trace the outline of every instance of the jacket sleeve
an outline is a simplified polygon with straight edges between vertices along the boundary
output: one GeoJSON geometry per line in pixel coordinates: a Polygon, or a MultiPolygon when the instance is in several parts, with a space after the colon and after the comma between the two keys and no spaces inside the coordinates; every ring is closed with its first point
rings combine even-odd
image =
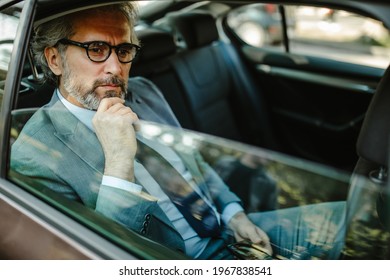
{"type": "Polygon", "coordinates": [[[207,186],[213,201],[215,204],[219,212],[222,213],[226,206],[231,203],[238,203],[242,206],[242,203],[239,197],[231,191],[221,178],[209,164],[205,162],[199,153],[195,153],[195,157],[198,163],[200,169],[204,177],[205,182],[207,186]]]}
{"type": "Polygon", "coordinates": [[[27,130],[20,135],[17,140],[12,146],[10,161],[10,168],[16,173],[31,179],[29,182],[42,186],[43,193],[46,188],[71,200],[79,202],[101,214],[133,230],[139,232],[142,227],[146,213],[153,213],[157,203],[149,197],[107,186],[102,185],[102,175],[100,171],[93,168],[81,159],[60,142],[43,131],[38,131],[33,135],[27,130]]]}

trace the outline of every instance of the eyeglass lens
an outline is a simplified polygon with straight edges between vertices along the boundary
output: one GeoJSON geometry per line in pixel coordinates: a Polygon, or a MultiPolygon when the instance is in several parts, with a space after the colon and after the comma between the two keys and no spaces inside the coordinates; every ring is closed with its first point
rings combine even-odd
{"type": "Polygon", "coordinates": [[[137,51],[135,46],[131,45],[122,45],[110,47],[111,46],[103,42],[92,42],[88,47],[87,52],[88,50],[88,55],[90,59],[97,62],[106,60],[110,55],[111,53],[111,48],[114,48],[120,62],[129,62],[135,58],[136,52],[137,51]]]}

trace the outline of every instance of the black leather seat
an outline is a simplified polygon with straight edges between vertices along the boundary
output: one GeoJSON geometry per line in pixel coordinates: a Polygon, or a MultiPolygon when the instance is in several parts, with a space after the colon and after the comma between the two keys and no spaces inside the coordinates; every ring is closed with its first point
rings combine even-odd
{"type": "Polygon", "coordinates": [[[218,31],[214,17],[209,13],[201,11],[194,11],[183,13],[172,13],[168,15],[168,25],[179,43],[185,49],[174,57],[172,64],[184,88],[185,97],[188,102],[190,112],[194,119],[195,129],[207,133],[231,139],[240,140],[247,143],[262,146],[271,147],[275,144],[267,117],[265,104],[261,97],[261,90],[243,64],[232,45],[221,40],[218,31]]]}
{"type": "MultiPolygon", "coordinates": [[[[354,170],[354,174],[358,175],[362,175],[369,178],[377,184],[382,186],[381,193],[378,195],[376,204],[378,215],[382,224],[388,230],[390,230],[390,182],[388,179],[388,172],[390,161],[390,71],[390,65],[382,78],[372,99],[366,114],[357,142],[357,152],[359,159],[354,170]]],[[[351,186],[350,197],[357,191],[354,182],[351,186]]]]}
{"type": "Polygon", "coordinates": [[[386,175],[389,163],[390,127],[390,66],[389,66],[382,78],[372,99],[366,114],[357,142],[357,153],[359,156],[358,164],[356,165],[355,172],[378,180],[384,180],[386,175]]]}
{"type": "Polygon", "coordinates": [[[220,40],[215,20],[211,14],[203,12],[190,12],[186,13],[169,13],[167,29],[148,28],[137,31],[143,49],[138,59],[134,61],[131,76],[141,75],[153,81],[162,92],[182,126],[186,128],[234,140],[240,140],[246,143],[269,147],[275,143],[271,136],[264,104],[261,99],[260,90],[247,71],[231,45],[220,40]]]}
{"type": "Polygon", "coordinates": [[[174,70],[172,66],[172,61],[177,53],[178,49],[174,39],[173,35],[168,32],[155,28],[149,27],[137,31],[137,35],[140,40],[142,48],[140,53],[137,57],[132,66],[130,76],[142,76],[152,81],[161,91],[182,126],[191,129],[195,129],[194,123],[191,115],[189,111],[187,102],[184,98],[184,95],[182,83],[174,70]]]}

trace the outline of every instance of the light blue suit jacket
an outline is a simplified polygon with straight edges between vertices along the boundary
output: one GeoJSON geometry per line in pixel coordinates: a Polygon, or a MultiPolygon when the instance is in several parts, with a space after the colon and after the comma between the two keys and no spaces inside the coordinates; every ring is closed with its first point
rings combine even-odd
{"type": "MultiPolygon", "coordinates": [[[[184,243],[182,238],[154,199],[147,195],[140,195],[130,192],[102,185],[102,179],[104,167],[104,155],[99,141],[94,133],[69,112],[54,93],[51,102],[39,109],[31,118],[24,127],[21,133],[12,147],[11,160],[11,169],[30,177],[51,189],[83,204],[141,234],[169,247],[184,251],[184,243]]],[[[148,80],[141,78],[131,78],[129,82],[129,93],[126,104],[133,109],[141,119],[175,126],[179,124],[159,90],[148,80]]],[[[232,202],[240,202],[238,197],[230,191],[222,181],[195,151],[193,156],[179,154],[189,170],[200,185],[204,185],[213,190],[208,192],[209,196],[213,198],[218,210],[222,211],[226,205],[232,202]]]]}

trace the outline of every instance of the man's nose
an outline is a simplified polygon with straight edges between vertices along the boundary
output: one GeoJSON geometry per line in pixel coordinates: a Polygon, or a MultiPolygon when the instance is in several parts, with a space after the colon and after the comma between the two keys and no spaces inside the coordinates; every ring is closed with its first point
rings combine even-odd
{"type": "Polygon", "coordinates": [[[105,72],[108,73],[117,75],[121,73],[122,69],[122,63],[120,62],[116,53],[114,50],[111,50],[111,53],[109,57],[105,62],[105,72]]]}

